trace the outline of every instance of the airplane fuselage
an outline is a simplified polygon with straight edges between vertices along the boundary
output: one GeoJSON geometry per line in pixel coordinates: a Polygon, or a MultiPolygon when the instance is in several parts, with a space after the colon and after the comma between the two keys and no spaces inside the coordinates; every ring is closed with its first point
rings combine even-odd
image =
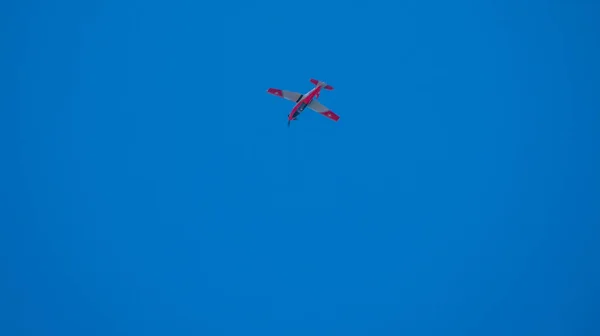
{"type": "Polygon", "coordinates": [[[296,119],[313,100],[318,98],[322,87],[320,84],[299,98],[291,112],[288,116],[288,121],[296,119]]]}

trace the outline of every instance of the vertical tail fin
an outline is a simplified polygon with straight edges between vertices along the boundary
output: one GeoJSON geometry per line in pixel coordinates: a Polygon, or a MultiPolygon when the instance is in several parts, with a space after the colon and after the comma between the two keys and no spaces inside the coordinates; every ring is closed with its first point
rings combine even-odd
{"type": "Polygon", "coordinates": [[[334,88],[330,85],[327,84],[327,83],[311,78],[310,80],[314,85],[319,86],[319,85],[323,86],[324,89],[329,90],[333,90],[334,88]]]}

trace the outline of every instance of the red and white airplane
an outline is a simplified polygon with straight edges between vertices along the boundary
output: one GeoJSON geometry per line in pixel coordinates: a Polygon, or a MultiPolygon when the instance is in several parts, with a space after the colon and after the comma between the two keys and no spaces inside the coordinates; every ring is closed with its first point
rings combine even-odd
{"type": "Polygon", "coordinates": [[[269,88],[267,92],[274,95],[296,103],[294,107],[288,116],[288,128],[292,120],[297,120],[297,117],[303,112],[306,107],[336,122],[339,120],[339,116],[318,101],[317,100],[319,97],[322,89],[329,90],[333,90],[333,87],[324,82],[314,79],[309,80],[316,86],[305,94],[273,88],[269,88]]]}

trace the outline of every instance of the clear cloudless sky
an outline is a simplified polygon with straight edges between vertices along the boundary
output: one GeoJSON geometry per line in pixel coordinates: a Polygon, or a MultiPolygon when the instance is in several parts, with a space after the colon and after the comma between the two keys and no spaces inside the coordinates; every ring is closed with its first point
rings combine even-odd
{"type": "Polygon", "coordinates": [[[0,199],[0,336],[77,335],[566,335],[599,335],[600,113],[600,3],[596,1],[315,1],[63,1],[13,0],[0,4],[0,140],[2,151],[0,199]],[[308,110],[288,128],[286,118],[294,104],[266,93],[269,87],[305,92],[311,89],[310,77],[325,81],[336,88],[321,95],[320,101],[342,117],[337,123],[308,110]]]}

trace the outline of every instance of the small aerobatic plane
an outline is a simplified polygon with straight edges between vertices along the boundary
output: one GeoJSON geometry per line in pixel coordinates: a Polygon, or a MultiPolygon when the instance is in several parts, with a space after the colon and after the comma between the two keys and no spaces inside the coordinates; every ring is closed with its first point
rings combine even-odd
{"type": "Polygon", "coordinates": [[[297,117],[303,112],[306,107],[336,122],[339,120],[339,116],[318,101],[317,100],[319,97],[322,89],[329,90],[333,90],[333,87],[324,82],[314,79],[309,80],[316,86],[305,94],[273,88],[269,88],[267,92],[274,95],[296,103],[294,107],[288,116],[288,128],[292,120],[297,120],[297,117]]]}

